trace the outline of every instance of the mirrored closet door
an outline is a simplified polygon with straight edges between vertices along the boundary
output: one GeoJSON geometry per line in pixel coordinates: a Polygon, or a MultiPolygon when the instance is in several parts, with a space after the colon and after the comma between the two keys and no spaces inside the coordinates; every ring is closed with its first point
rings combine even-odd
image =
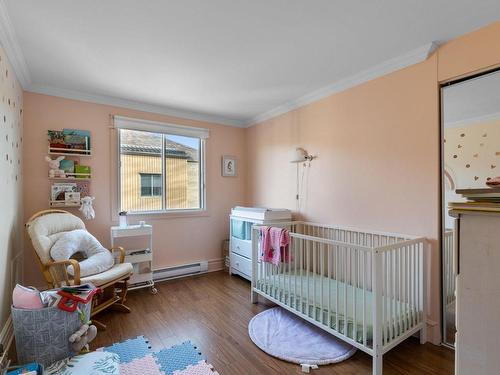
{"type": "MultiPolygon", "coordinates": [[[[479,189],[488,188],[487,181],[493,182],[495,177],[500,176],[500,70],[443,87],[441,95],[442,103],[442,221],[442,274],[443,342],[453,347],[455,342],[456,283],[455,278],[459,261],[456,257],[454,246],[454,218],[449,215],[449,203],[468,201],[457,189],[479,189]]],[[[479,196],[478,200],[484,199],[479,196]]]]}

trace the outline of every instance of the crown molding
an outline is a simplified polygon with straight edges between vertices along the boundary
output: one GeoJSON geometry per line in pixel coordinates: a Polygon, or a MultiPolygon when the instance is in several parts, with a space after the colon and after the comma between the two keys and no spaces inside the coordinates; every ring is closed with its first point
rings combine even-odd
{"type": "Polygon", "coordinates": [[[236,127],[245,127],[244,121],[237,119],[233,119],[222,116],[202,113],[193,111],[178,109],[166,106],[150,104],[126,99],[103,95],[94,94],[42,85],[31,85],[25,91],[87,102],[119,107],[141,111],[159,114],[186,119],[201,121],[219,124],[236,127]]]}
{"type": "Polygon", "coordinates": [[[469,125],[473,125],[486,122],[489,121],[496,120],[500,120],[500,112],[497,112],[493,113],[486,114],[479,116],[475,116],[468,118],[460,120],[454,121],[445,121],[444,124],[445,128],[452,128],[461,127],[469,125]]]}
{"type": "Polygon", "coordinates": [[[255,117],[245,124],[249,127],[277,116],[291,111],[334,94],[341,92],[353,87],[374,79],[421,62],[425,60],[437,49],[438,45],[436,42],[431,42],[397,57],[385,61],[370,68],[353,75],[340,80],[334,83],[300,97],[294,100],[290,101],[255,117]]]}
{"type": "Polygon", "coordinates": [[[31,84],[31,77],[24,55],[17,39],[16,34],[8,13],[7,7],[4,0],[0,0],[0,44],[2,45],[19,82],[24,89],[31,84]]]}

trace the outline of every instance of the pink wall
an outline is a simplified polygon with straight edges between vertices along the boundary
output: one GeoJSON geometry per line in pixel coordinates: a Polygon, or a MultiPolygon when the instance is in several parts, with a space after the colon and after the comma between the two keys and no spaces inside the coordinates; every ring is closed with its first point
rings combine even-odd
{"type": "MultiPolygon", "coordinates": [[[[228,215],[231,207],[237,204],[243,204],[245,195],[245,174],[240,172],[246,169],[244,130],[239,128],[174,118],[131,110],[25,92],[24,118],[25,124],[24,149],[23,153],[25,162],[24,205],[24,215],[25,221],[35,212],[48,208],[49,182],[47,178],[48,164],[43,160],[47,152],[47,130],[67,127],[91,130],[93,149],[93,156],[87,160],[92,169],[93,177],[90,190],[95,197],[94,205],[97,217],[94,221],[87,222],[88,229],[102,241],[104,245],[109,245],[109,227],[114,224],[111,214],[111,202],[113,202],[116,171],[113,162],[116,148],[111,146],[115,131],[110,129],[110,114],[114,114],[151,120],[177,123],[210,129],[210,137],[207,142],[206,154],[207,192],[207,213],[201,216],[179,216],[168,218],[145,219],[153,224],[154,238],[154,267],[159,268],[203,260],[216,260],[208,265],[212,268],[221,266],[221,241],[228,236],[228,215]],[[221,158],[223,154],[234,155],[238,158],[240,171],[237,178],[221,177],[221,158]]],[[[26,285],[44,285],[33,257],[31,244],[28,239],[26,249],[25,266],[26,270],[25,281],[26,285]]],[[[74,208],[72,212],[79,213],[74,208]]]]}
{"type": "Polygon", "coordinates": [[[440,82],[491,68],[500,64],[500,21],[482,29],[454,40],[443,46],[426,61],[315,102],[247,129],[248,190],[248,201],[252,204],[296,208],[295,196],[296,166],[289,163],[289,151],[299,145],[318,157],[307,170],[304,180],[304,195],[299,214],[307,220],[355,227],[425,236],[430,239],[432,246],[430,264],[429,322],[432,329],[430,337],[436,343],[440,343],[440,266],[439,241],[440,231],[439,86],[440,82]]]}

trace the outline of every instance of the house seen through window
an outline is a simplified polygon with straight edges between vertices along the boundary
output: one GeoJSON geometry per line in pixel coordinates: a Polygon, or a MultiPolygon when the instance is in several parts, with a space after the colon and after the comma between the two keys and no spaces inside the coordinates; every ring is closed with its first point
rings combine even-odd
{"type": "Polygon", "coordinates": [[[203,209],[203,186],[201,165],[202,157],[202,139],[191,137],[125,129],[119,129],[120,165],[120,210],[132,212],[145,212],[190,209],[203,209]]]}

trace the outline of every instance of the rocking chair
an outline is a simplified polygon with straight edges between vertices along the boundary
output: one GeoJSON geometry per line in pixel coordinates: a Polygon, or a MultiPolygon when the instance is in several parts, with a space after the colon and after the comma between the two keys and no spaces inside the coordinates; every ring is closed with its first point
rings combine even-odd
{"type": "MultiPolygon", "coordinates": [[[[101,273],[80,278],[80,269],[79,262],[75,259],[69,259],[61,261],[54,261],[50,255],[51,247],[60,236],[66,232],[78,229],[86,229],[82,220],[76,216],[64,210],[51,209],[38,212],[29,219],[26,225],[27,230],[32,242],[42,273],[49,288],[56,288],[65,285],[77,285],[90,282],[101,289],[102,293],[92,298],[91,317],[108,308],[123,312],[131,312],[125,304],[127,289],[127,282],[133,272],[133,266],[129,263],[124,263],[125,253],[123,247],[115,247],[109,250],[113,253],[117,251],[119,256],[112,268],[101,273]],[[70,275],[66,270],[69,265],[73,265],[74,275],[70,275]],[[119,293],[116,292],[119,287],[119,293]]],[[[92,319],[93,323],[100,329],[107,329],[104,324],[92,319]]]]}

